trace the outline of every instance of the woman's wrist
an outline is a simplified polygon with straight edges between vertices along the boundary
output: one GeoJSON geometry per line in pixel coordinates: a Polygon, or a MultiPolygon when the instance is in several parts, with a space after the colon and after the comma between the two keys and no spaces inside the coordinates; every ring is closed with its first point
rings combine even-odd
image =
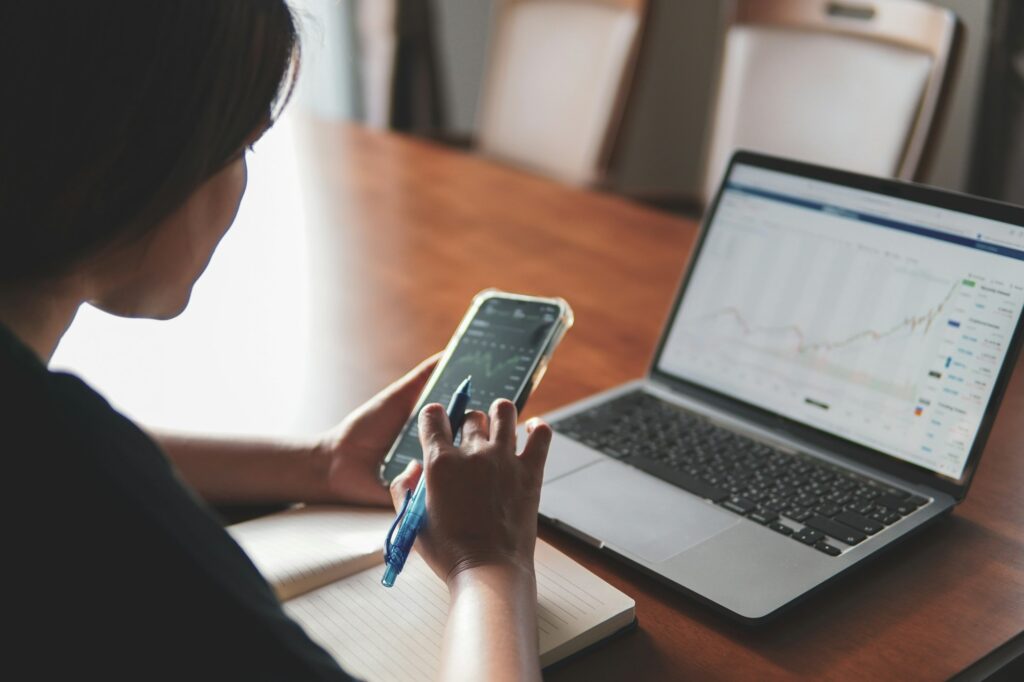
{"type": "Polygon", "coordinates": [[[317,438],[303,444],[302,466],[304,470],[304,475],[308,482],[306,502],[336,502],[338,496],[332,488],[331,483],[335,476],[335,469],[339,466],[337,454],[334,443],[325,438],[317,438]]]}
{"type": "Polygon", "coordinates": [[[536,581],[532,561],[500,561],[487,563],[474,563],[450,574],[448,582],[451,598],[439,679],[450,680],[480,679],[517,681],[540,680],[536,581]]]}
{"type": "Polygon", "coordinates": [[[536,593],[536,580],[532,557],[528,560],[511,557],[493,557],[484,559],[466,560],[458,563],[449,571],[446,581],[449,591],[454,598],[461,592],[474,589],[496,589],[508,593],[524,590],[536,593]]]}

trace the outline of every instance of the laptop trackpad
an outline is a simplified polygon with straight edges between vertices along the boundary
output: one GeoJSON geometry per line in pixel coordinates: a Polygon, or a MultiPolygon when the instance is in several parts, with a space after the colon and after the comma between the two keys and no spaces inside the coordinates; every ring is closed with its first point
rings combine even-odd
{"type": "Polygon", "coordinates": [[[634,468],[609,459],[545,484],[542,490],[540,509],[542,514],[579,530],[619,550],[623,550],[650,563],[658,563],[714,536],[740,521],[739,517],[634,468]]]}

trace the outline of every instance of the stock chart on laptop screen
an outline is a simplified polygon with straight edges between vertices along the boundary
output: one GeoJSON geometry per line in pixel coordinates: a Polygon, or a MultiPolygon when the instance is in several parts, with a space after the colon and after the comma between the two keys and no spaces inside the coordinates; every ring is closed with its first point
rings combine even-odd
{"type": "Polygon", "coordinates": [[[730,174],[658,363],[659,369],[955,479],[961,476],[1024,304],[1024,229],[966,214],[738,163],[730,174]]]}

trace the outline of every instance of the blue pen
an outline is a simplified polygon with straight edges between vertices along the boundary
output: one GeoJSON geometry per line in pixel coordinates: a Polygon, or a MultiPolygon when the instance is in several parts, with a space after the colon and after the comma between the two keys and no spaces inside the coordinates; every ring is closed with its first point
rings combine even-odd
{"type": "MultiPolygon", "coordinates": [[[[414,493],[407,492],[404,503],[389,531],[385,543],[384,557],[387,566],[381,583],[386,587],[393,586],[398,575],[403,568],[410,553],[417,534],[425,518],[426,504],[425,472],[423,472],[414,493]]],[[[471,375],[459,385],[451,399],[447,411],[453,438],[457,439],[464,421],[466,409],[470,399],[471,375]]]]}

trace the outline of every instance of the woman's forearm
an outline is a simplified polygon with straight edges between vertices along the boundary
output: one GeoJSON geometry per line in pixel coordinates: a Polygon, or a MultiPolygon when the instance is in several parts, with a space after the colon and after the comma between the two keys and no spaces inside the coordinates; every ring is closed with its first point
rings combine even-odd
{"type": "Polygon", "coordinates": [[[449,580],[451,603],[444,638],[441,673],[441,680],[540,680],[536,608],[537,602],[535,577],[533,571],[526,568],[498,564],[479,566],[463,570],[449,580]]]}
{"type": "MultiPolygon", "coordinates": [[[[325,487],[327,479],[325,468],[327,464],[311,445],[297,442],[249,439],[233,439],[161,432],[150,432],[173,462],[185,481],[207,501],[213,503],[260,503],[308,501],[316,497],[315,491],[325,487]]],[[[328,497],[326,488],[322,494],[328,497]]]]}

